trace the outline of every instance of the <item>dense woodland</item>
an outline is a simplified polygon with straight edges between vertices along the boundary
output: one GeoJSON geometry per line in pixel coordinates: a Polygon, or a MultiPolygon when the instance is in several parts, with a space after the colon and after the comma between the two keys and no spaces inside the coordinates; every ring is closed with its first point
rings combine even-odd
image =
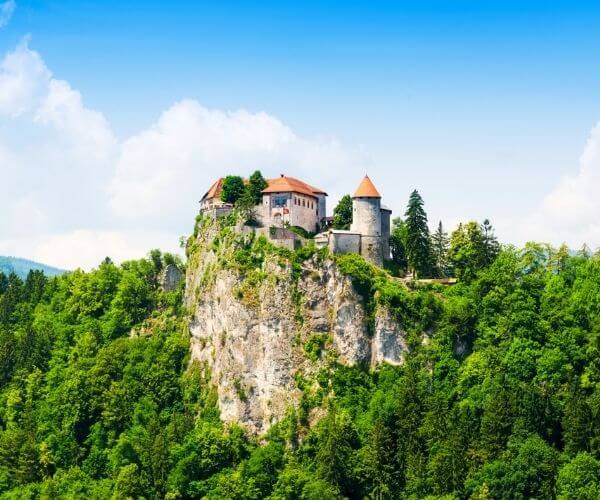
{"type": "MultiPolygon", "coordinates": [[[[434,235],[414,235],[414,223],[423,220],[415,192],[405,219],[395,222],[395,265],[426,275],[458,275],[459,284],[449,287],[415,284],[407,289],[355,255],[334,257],[371,308],[375,297],[390,306],[406,325],[410,351],[403,367],[384,366],[376,371],[338,365],[334,356],[317,377],[319,391],[312,392],[262,439],[249,438],[239,426],[221,424],[214,393],[201,366],[189,362],[189,342],[181,290],[165,293],[159,287],[159,272],[168,263],[180,265],[173,257],[153,251],[149,258],[116,266],[108,259],[90,273],[78,271],[50,279],[34,270],[23,281],[14,274],[0,278],[0,498],[237,498],[241,499],[418,498],[550,498],[587,499],[600,497],[600,256],[531,244],[522,249],[498,246],[488,223],[466,223],[447,238],[440,226],[434,235]],[[315,426],[308,426],[306,411],[319,404],[329,411],[315,426]]],[[[305,248],[287,256],[298,265],[314,250],[305,248]]],[[[240,257],[249,255],[249,248],[239,248],[240,257]]],[[[318,348],[306,355],[321,356],[318,348]]]]}

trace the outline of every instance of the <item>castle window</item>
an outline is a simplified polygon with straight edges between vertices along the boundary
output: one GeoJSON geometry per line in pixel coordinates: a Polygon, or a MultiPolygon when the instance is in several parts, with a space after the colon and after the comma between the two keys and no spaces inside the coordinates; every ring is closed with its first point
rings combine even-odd
{"type": "Polygon", "coordinates": [[[280,207],[284,207],[287,206],[288,195],[273,195],[272,198],[272,207],[276,208],[280,207]]]}

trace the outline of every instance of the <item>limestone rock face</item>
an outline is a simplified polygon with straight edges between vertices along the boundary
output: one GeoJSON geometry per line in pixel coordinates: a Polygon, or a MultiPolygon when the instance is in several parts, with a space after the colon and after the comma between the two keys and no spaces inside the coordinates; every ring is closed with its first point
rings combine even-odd
{"type": "Polygon", "coordinates": [[[341,274],[333,261],[312,258],[304,262],[294,278],[291,267],[268,257],[261,266],[265,280],[251,287],[237,271],[216,266],[223,245],[216,251],[210,244],[210,233],[198,237],[198,251],[188,265],[186,277],[186,304],[191,313],[190,327],[192,358],[203,363],[210,369],[211,379],[216,387],[222,420],[242,423],[252,434],[262,434],[274,423],[284,417],[291,407],[298,405],[301,395],[294,376],[315,374],[326,362],[326,352],[319,353],[318,359],[309,359],[305,350],[306,342],[315,336],[327,339],[327,350],[342,364],[360,364],[373,367],[382,362],[400,364],[406,351],[405,332],[385,308],[376,311],[371,334],[362,299],[354,289],[349,278],[341,274]]]}
{"type": "Polygon", "coordinates": [[[172,264],[168,264],[160,273],[159,278],[159,282],[161,287],[163,291],[168,292],[176,290],[179,284],[184,277],[182,272],[176,266],[172,264]]]}

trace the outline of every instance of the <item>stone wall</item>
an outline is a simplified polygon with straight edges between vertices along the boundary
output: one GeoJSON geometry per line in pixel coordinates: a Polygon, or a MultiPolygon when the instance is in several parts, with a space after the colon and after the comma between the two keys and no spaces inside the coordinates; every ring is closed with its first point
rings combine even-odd
{"type": "Polygon", "coordinates": [[[232,212],[233,208],[231,205],[222,205],[220,206],[214,206],[210,208],[206,209],[201,209],[202,213],[209,216],[214,220],[220,217],[226,216],[232,212]]]}
{"type": "Polygon", "coordinates": [[[360,253],[360,247],[361,235],[357,233],[353,233],[348,231],[334,230],[329,232],[329,239],[328,243],[329,249],[333,254],[360,253]]]}
{"type": "Polygon", "coordinates": [[[351,227],[351,231],[361,233],[360,254],[375,265],[382,266],[383,261],[382,256],[383,255],[381,243],[381,210],[380,199],[376,198],[353,198],[353,221],[351,227]]]}
{"type": "Polygon", "coordinates": [[[369,236],[381,236],[381,211],[380,200],[377,198],[353,198],[353,219],[350,230],[354,232],[369,236]]]}
{"type": "Polygon", "coordinates": [[[381,267],[383,266],[383,255],[380,236],[375,236],[361,235],[360,242],[360,253],[365,259],[378,266],[381,267]]]}
{"type": "Polygon", "coordinates": [[[327,216],[326,203],[326,195],[322,194],[318,194],[320,195],[317,195],[318,203],[318,211],[317,216],[318,222],[320,225],[321,220],[327,216]]]}
{"type": "Polygon", "coordinates": [[[381,243],[383,259],[391,259],[390,246],[389,242],[391,233],[391,210],[386,209],[382,208],[381,213],[381,243]]]}

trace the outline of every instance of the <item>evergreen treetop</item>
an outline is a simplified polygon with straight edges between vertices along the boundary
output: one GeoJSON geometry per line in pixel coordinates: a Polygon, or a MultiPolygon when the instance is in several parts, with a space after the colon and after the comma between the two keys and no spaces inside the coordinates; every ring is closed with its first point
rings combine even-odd
{"type": "Polygon", "coordinates": [[[407,209],[405,213],[406,235],[406,250],[409,266],[413,273],[420,277],[428,276],[431,272],[431,254],[430,241],[427,217],[424,207],[424,201],[416,189],[410,195],[407,209]]]}

